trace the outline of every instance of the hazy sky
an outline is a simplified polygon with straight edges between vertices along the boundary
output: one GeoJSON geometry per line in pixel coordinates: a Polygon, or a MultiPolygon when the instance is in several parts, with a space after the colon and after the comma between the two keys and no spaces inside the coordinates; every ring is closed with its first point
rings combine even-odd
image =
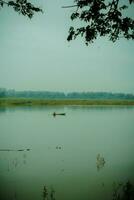
{"type": "MultiPolygon", "coordinates": [[[[23,90],[27,89],[36,90],[67,91],[101,91],[124,92],[130,92],[134,93],[134,42],[125,40],[123,39],[114,43],[107,40],[107,38],[103,38],[96,40],[94,44],[92,44],[87,47],[81,39],[70,42],[66,41],[68,30],[72,23],[69,17],[73,9],[62,9],[61,6],[72,4],[73,0],[40,0],[38,4],[45,10],[44,14],[36,14],[31,21],[26,17],[19,15],[10,8],[5,8],[0,10],[0,86],[9,89],[23,90]]],[[[130,12],[134,14],[134,5],[130,12]]]]}

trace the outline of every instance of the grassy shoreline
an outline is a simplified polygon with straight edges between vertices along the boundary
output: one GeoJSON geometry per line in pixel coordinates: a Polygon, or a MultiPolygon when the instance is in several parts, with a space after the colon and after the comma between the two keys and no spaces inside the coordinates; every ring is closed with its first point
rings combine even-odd
{"type": "Polygon", "coordinates": [[[0,98],[0,107],[17,106],[52,106],[75,105],[91,105],[89,106],[96,105],[105,105],[109,106],[113,105],[122,106],[134,106],[134,100],[113,100],[115,99],[109,100],[87,100],[69,99],[38,99],[20,98],[0,98]]]}

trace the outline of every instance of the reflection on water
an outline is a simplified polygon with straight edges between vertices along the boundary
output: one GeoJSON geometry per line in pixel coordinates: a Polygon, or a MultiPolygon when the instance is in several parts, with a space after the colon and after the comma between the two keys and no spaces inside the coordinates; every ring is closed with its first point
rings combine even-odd
{"type": "Polygon", "coordinates": [[[54,110],[65,110],[63,109],[67,107],[65,106],[60,105],[62,106],[45,106],[41,105],[41,106],[36,105],[38,106],[19,106],[13,107],[15,106],[9,107],[4,107],[0,106],[0,113],[3,112],[14,112],[22,110],[23,111],[41,111],[45,112],[45,111],[47,112],[48,111],[52,114],[50,115],[54,116],[52,115],[54,110]]]}
{"type": "Polygon", "coordinates": [[[65,112],[64,114],[64,109],[65,111],[67,107],[68,110],[74,110],[78,111],[80,110],[89,112],[87,111],[92,110],[90,111],[95,110],[101,111],[103,110],[107,111],[105,110],[134,110],[134,106],[132,105],[133,106],[123,105],[124,106],[120,105],[121,106],[113,105],[109,106],[105,105],[82,105],[78,106],[80,105],[75,106],[75,105],[66,106],[62,105],[58,106],[59,105],[55,106],[57,105],[51,106],[46,106],[40,105],[42,106],[26,106],[10,107],[4,107],[0,106],[0,115],[3,112],[14,112],[22,110],[25,111],[44,111],[42,112],[47,111],[45,112],[49,111],[51,115],[52,113],[53,115],[54,110],[57,110],[59,112],[63,112],[63,113],[60,114],[66,115],[66,114],[65,112]]]}
{"type": "Polygon", "coordinates": [[[23,153],[19,154],[21,153],[17,154],[19,153],[9,153],[11,152],[4,154],[1,153],[0,156],[0,176],[2,173],[9,172],[13,172],[13,171],[18,169],[23,166],[27,164],[27,154],[25,153],[21,154],[23,153]]]}
{"type": "Polygon", "coordinates": [[[70,106],[68,107],[60,107],[24,108],[8,109],[0,112],[0,200],[87,200],[133,200],[134,168],[134,159],[133,155],[134,149],[134,128],[133,124],[134,114],[134,109],[129,107],[129,109],[104,107],[91,108],[91,107],[70,106]],[[57,113],[67,113],[66,117],[52,117],[53,110],[57,113]]]}
{"type": "Polygon", "coordinates": [[[6,111],[6,107],[1,107],[0,105],[0,113],[5,112],[6,111]]]}
{"type": "Polygon", "coordinates": [[[56,146],[56,149],[61,149],[61,146],[56,146]]]}

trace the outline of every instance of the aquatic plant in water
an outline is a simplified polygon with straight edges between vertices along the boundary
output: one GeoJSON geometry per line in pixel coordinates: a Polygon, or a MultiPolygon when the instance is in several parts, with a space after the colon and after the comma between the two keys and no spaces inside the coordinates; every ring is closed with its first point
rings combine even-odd
{"type": "Polygon", "coordinates": [[[55,191],[52,186],[50,189],[50,190],[49,192],[49,188],[45,186],[43,188],[43,200],[56,200],[55,197],[55,191]]]}
{"type": "Polygon", "coordinates": [[[134,188],[133,184],[129,181],[125,182],[127,183],[113,183],[113,194],[112,198],[113,196],[112,200],[134,200],[134,188]]]}
{"type": "Polygon", "coordinates": [[[106,162],[105,161],[104,157],[102,157],[99,153],[96,158],[96,166],[98,171],[102,168],[103,168],[106,162]]]}

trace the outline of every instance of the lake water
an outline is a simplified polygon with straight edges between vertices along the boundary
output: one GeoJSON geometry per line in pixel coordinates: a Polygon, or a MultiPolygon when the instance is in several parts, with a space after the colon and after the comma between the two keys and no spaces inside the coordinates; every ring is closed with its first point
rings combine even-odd
{"type": "Polygon", "coordinates": [[[116,199],[118,193],[122,193],[123,184],[127,184],[128,188],[134,183],[134,107],[105,107],[70,106],[66,107],[62,107],[16,108],[0,109],[0,196],[0,200],[109,200],[116,199]],[[52,113],[55,111],[56,113],[65,112],[67,116],[59,116],[53,117],[52,113]],[[25,150],[23,151],[16,151],[18,150],[25,150]]]}

